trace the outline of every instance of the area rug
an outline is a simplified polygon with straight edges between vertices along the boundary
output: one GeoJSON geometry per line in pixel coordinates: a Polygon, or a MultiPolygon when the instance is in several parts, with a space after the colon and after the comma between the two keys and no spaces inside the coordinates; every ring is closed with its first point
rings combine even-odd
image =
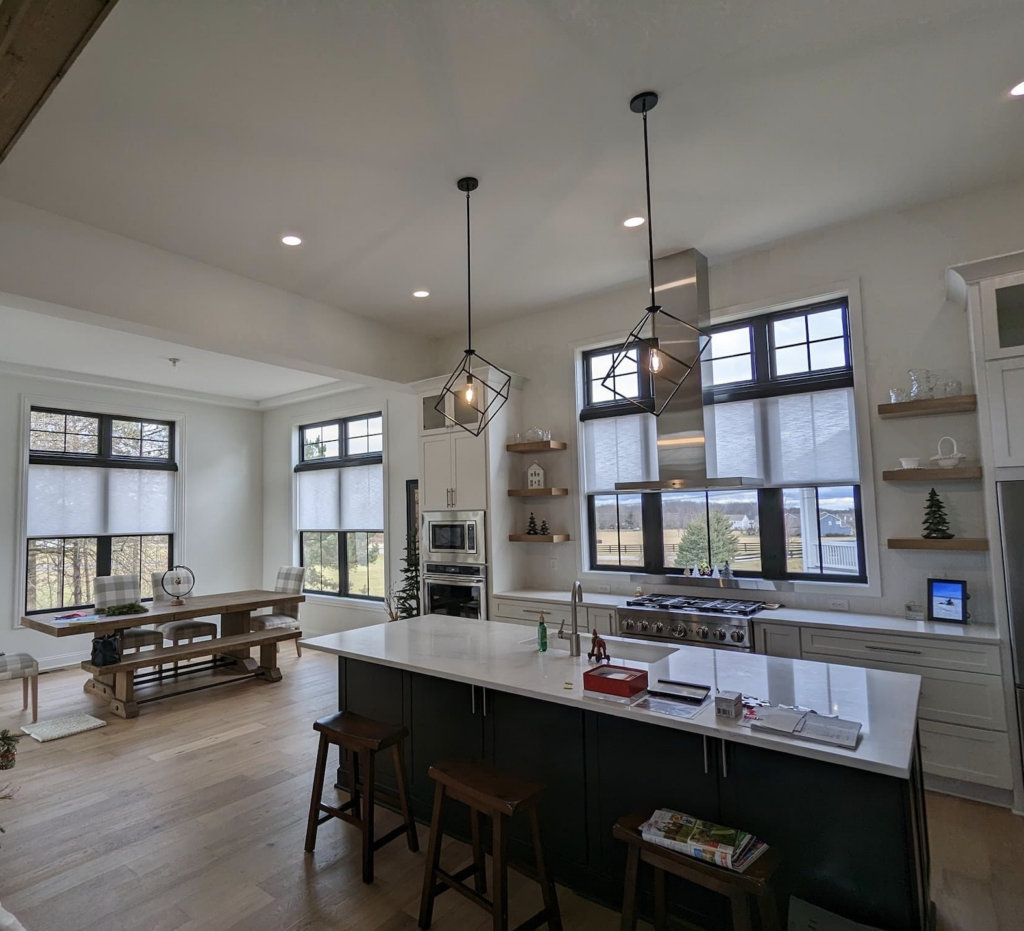
{"type": "Polygon", "coordinates": [[[83,713],[67,715],[50,720],[22,727],[21,730],[39,742],[45,742],[66,737],[98,728],[106,726],[107,722],[83,713]]]}

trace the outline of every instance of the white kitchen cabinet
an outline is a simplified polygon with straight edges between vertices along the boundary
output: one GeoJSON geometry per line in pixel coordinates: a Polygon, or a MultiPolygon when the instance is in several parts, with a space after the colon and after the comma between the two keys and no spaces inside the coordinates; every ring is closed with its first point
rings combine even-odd
{"type": "Polygon", "coordinates": [[[989,278],[979,282],[979,289],[985,360],[996,360],[1024,356],[1024,272],[989,278]]]}
{"type": "Polygon", "coordinates": [[[614,635],[618,633],[615,624],[615,610],[612,608],[597,608],[591,607],[587,609],[587,620],[589,631],[597,630],[600,635],[614,635]]]}
{"type": "Polygon", "coordinates": [[[445,431],[421,437],[421,511],[450,510],[487,510],[487,473],[485,443],[483,437],[475,437],[461,430],[445,431]]]}
{"type": "Polygon", "coordinates": [[[1004,789],[1012,788],[1012,769],[1008,737],[1006,733],[984,730],[922,720],[919,725],[922,760],[924,771],[942,777],[1004,789]]]}
{"type": "Polygon", "coordinates": [[[1024,466],[1024,358],[1011,360],[991,361],[986,363],[986,370],[995,464],[1000,467],[1011,466],[1024,466]]]}
{"type": "Polygon", "coordinates": [[[559,626],[564,622],[568,630],[571,625],[571,608],[539,602],[523,602],[525,601],[495,599],[495,606],[492,615],[495,620],[536,626],[542,614],[549,629],[549,637],[558,630],[559,626]]]}
{"type": "Polygon", "coordinates": [[[797,659],[801,658],[801,651],[800,628],[795,626],[755,622],[755,648],[758,653],[774,656],[793,658],[797,659]]]}
{"type": "Polygon", "coordinates": [[[466,403],[461,396],[449,393],[445,396],[444,413],[436,409],[441,396],[440,391],[421,397],[420,433],[424,436],[435,435],[461,429],[450,421],[449,417],[467,426],[475,426],[479,421],[479,414],[474,408],[466,403]]]}

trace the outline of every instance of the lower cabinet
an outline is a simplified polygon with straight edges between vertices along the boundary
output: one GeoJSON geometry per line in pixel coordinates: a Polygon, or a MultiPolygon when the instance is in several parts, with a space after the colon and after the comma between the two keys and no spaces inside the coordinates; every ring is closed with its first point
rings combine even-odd
{"type": "Polygon", "coordinates": [[[774,624],[759,622],[755,622],[755,647],[757,652],[767,655],[792,658],[797,659],[801,658],[801,651],[800,628],[790,625],[774,624]]]}

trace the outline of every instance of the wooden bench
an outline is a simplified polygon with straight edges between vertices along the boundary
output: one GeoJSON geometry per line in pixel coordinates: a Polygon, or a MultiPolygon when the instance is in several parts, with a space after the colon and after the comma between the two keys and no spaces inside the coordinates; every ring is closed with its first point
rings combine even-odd
{"type": "Polygon", "coordinates": [[[110,700],[110,711],[122,717],[129,718],[138,716],[138,703],[135,698],[135,672],[140,669],[203,656],[224,656],[230,658],[238,671],[272,682],[278,681],[283,677],[277,665],[278,644],[283,641],[296,640],[303,636],[300,630],[271,629],[243,634],[238,634],[181,645],[162,647],[134,653],[122,659],[119,663],[105,666],[97,666],[88,661],[82,662],[81,667],[93,677],[85,682],[85,691],[110,700]],[[258,664],[248,653],[257,645],[261,650],[258,664]]]}

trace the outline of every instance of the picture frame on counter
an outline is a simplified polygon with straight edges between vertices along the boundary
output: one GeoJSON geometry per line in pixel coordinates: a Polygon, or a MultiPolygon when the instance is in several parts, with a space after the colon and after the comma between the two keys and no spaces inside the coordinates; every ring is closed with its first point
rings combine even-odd
{"type": "Polygon", "coordinates": [[[957,623],[967,623],[970,617],[967,607],[967,602],[970,597],[966,589],[966,580],[934,579],[928,578],[927,583],[927,620],[932,621],[941,621],[957,623]]]}

